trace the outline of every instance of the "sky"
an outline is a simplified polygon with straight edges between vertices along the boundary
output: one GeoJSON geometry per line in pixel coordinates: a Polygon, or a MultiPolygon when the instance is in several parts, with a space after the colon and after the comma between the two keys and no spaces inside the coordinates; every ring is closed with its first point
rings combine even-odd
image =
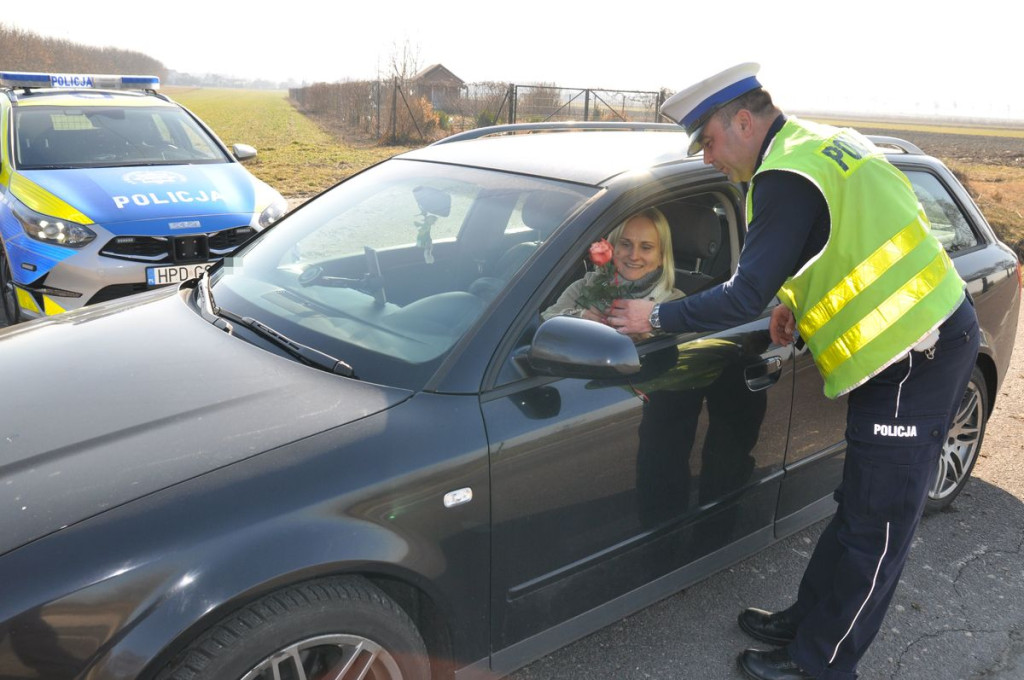
{"type": "Polygon", "coordinates": [[[170,2],[99,0],[89,3],[54,0],[43,2],[6,1],[0,22],[43,35],[101,47],[114,47],[146,53],[174,71],[302,83],[373,79],[384,72],[397,54],[410,53],[419,67],[441,63],[465,82],[496,81],[520,84],[548,83],[573,88],[675,91],[735,64],[751,61],[761,64],[759,79],[783,110],[991,118],[1024,121],[1024,91],[1018,74],[1020,31],[1003,2],[975,0],[953,4],[899,0],[751,2],[747,0],[708,3],[647,1],[627,3],[518,0],[512,3],[406,0],[371,2],[292,0],[262,5],[206,0],[174,0],[170,2]]]}

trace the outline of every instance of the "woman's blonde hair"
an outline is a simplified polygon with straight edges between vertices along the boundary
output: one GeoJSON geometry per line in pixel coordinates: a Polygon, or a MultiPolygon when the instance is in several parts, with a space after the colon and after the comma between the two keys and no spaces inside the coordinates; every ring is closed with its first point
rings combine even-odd
{"type": "Polygon", "coordinates": [[[674,287],[675,269],[670,228],[666,217],[659,209],[651,207],[630,215],[609,233],[608,240],[613,248],[621,236],[628,222],[637,217],[643,217],[649,219],[654,225],[658,235],[662,252],[661,263],[662,273],[658,281],[657,285],[666,292],[671,292],[674,287]]]}

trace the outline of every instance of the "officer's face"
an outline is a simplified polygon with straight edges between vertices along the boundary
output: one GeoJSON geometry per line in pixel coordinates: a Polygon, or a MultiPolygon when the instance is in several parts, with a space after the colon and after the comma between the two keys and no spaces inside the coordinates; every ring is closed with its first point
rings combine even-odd
{"type": "Polygon", "coordinates": [[[653,221],[643,216],[635,216],[628,221],[614,246],[613,258],[617,272],[625,279],[631,281],[637,280],[658,268],[661,264],[662,253],[660,239],[653,221]]]}
{"type": "Polygon", "coordinates": [[[713,115],[703,129],[701,139],[704,164],[710,164],[734,181],[741,182],[749,181],[755,171],[759,148],[754,149],[751,142],[752,122],[748,112],[740,111],[726,124],[721,115],[713,115]]]}

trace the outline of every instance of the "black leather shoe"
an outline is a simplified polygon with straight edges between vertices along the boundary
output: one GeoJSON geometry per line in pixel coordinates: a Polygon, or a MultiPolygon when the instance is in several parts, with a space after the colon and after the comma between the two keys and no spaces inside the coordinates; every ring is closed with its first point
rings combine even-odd
{"type": "Polygon", "coordinates": [[[798,623],[790,617],[787,610],[774,613],[755,608],[748,608],[739,614],[738,623],[741,629],[756,640],[777,646],[788,645],[795,637],[798,623]]]}
{"type": "Polygon", "coordinates": [[[786,648],[782,647],[771,651],[748,649],[741,654],[738,661],[741,669],[748,677],[758,680],[813,680],[814,677],[803,670],[791,659],[786,648]]]}

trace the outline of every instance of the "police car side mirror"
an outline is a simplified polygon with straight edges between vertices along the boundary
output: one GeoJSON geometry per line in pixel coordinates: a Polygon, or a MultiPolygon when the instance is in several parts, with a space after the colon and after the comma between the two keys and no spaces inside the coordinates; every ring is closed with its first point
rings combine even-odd
{"type": "Polygon", "coordinates": [[[257,150],[252,146],[245,144],[234,144],[232,147],[232,152],[236,159],[240,161],[244,161],[253,158],[257,156],[257,150]]]}
{"type": "Polygon", "coordinates": [[[640,371],[640,361],[634,342],[628,337],[601,323],[572,317],[555,317],[542,323],[537,330],[531,343],[517,358],[536,373],[561,377],[592,379],[615,378],[634,374],[640,371]]]}

